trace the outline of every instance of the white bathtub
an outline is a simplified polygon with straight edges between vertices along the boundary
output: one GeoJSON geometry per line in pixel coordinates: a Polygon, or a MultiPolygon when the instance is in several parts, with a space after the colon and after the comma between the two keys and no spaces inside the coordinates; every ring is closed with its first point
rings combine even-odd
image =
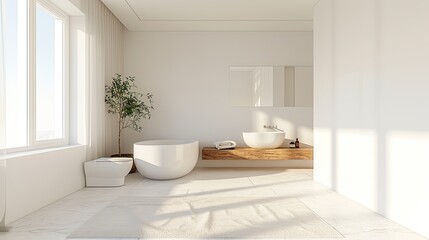
{"type": "Polygon", "coordinates": [[[134,159],[138,172],[145,177],[153,179],[161,180],[179,178],[191,172],[197,163],[199,152],[199,142],[195,140],[153,140],[149,141],[145,141],[134,143],[134,159]]]}

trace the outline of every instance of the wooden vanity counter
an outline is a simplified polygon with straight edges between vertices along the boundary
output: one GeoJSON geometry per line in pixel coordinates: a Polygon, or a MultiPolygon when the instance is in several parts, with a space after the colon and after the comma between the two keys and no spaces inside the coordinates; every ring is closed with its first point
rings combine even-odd
{"type": "Polygon", "coordinates": [[[202,150],[202,160],[313,160],[313,146],[306,145],[299,148],[292,148],[284,147],[273,149],[260,149],[244,147],[236,147],[235,149],[227,150],[218,150],[213,147],[204,147],[202,150]]]}

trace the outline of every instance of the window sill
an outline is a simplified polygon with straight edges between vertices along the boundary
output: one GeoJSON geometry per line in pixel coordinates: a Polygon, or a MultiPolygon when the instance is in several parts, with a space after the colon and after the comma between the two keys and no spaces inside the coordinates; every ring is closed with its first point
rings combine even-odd
{"type": "Polygon", "coordinates": [[[53,152],[60,151],[68,149],[83,147],[85,147],[85,145],[67,145],[59,147],[46,148],[34,150],[23,151],[21,152],[8,153],[7,152],[5,156],[6,160],[16,158],[34,155],[47,153],[49,152],[53,152]]]}

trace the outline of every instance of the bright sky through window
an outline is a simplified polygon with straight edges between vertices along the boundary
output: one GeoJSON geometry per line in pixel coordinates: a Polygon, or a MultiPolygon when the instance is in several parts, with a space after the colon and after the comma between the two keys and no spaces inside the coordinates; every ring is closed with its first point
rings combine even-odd
{"type": "Polygon", "coordinates": [[[27,52],[27,2],[23,0],[8,0],[3,2],[5,8],[4,43],[5,70],[4,74],[6,82],[6,140],[6,148],[12,148],[27,146],[27,119],[28,115],[27,100],[27,52]]]}
{"type": "Polygon", "coordinates": [[[41,6],[37,5],[36,10],[36,141],[42,140],[59,139],[63,137],[63,64],[63,21],[41,6]]]}

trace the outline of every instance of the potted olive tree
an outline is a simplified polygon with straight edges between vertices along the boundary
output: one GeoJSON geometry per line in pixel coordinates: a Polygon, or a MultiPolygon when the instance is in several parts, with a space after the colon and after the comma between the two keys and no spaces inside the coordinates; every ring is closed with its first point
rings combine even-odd
{"type": "MultiPolygon", "coordinates": [[[[120,74],[115,74],[110,85],[105,85],[105,102],[108,108],[108,113],[117,116],[118,130],[118,154],[111,155],[114,157],[133,157],[133,154],[123,154],[121,148],[121,141],[122,131],[127,128],[130,128],[141,133],[142,129],[140,124],[143,119],[150,119],[151,115],[151,111],[153,109],[153,101],[152,99],[153,95],[149,93],[145,94],[133,91],[136,87],[134,82],[136,77],[127,76],[124,80],[120,74]]],[[[133,167],[130,172],[135,172],[136,170],[135,164],[133,162],[133,167]]]]}

